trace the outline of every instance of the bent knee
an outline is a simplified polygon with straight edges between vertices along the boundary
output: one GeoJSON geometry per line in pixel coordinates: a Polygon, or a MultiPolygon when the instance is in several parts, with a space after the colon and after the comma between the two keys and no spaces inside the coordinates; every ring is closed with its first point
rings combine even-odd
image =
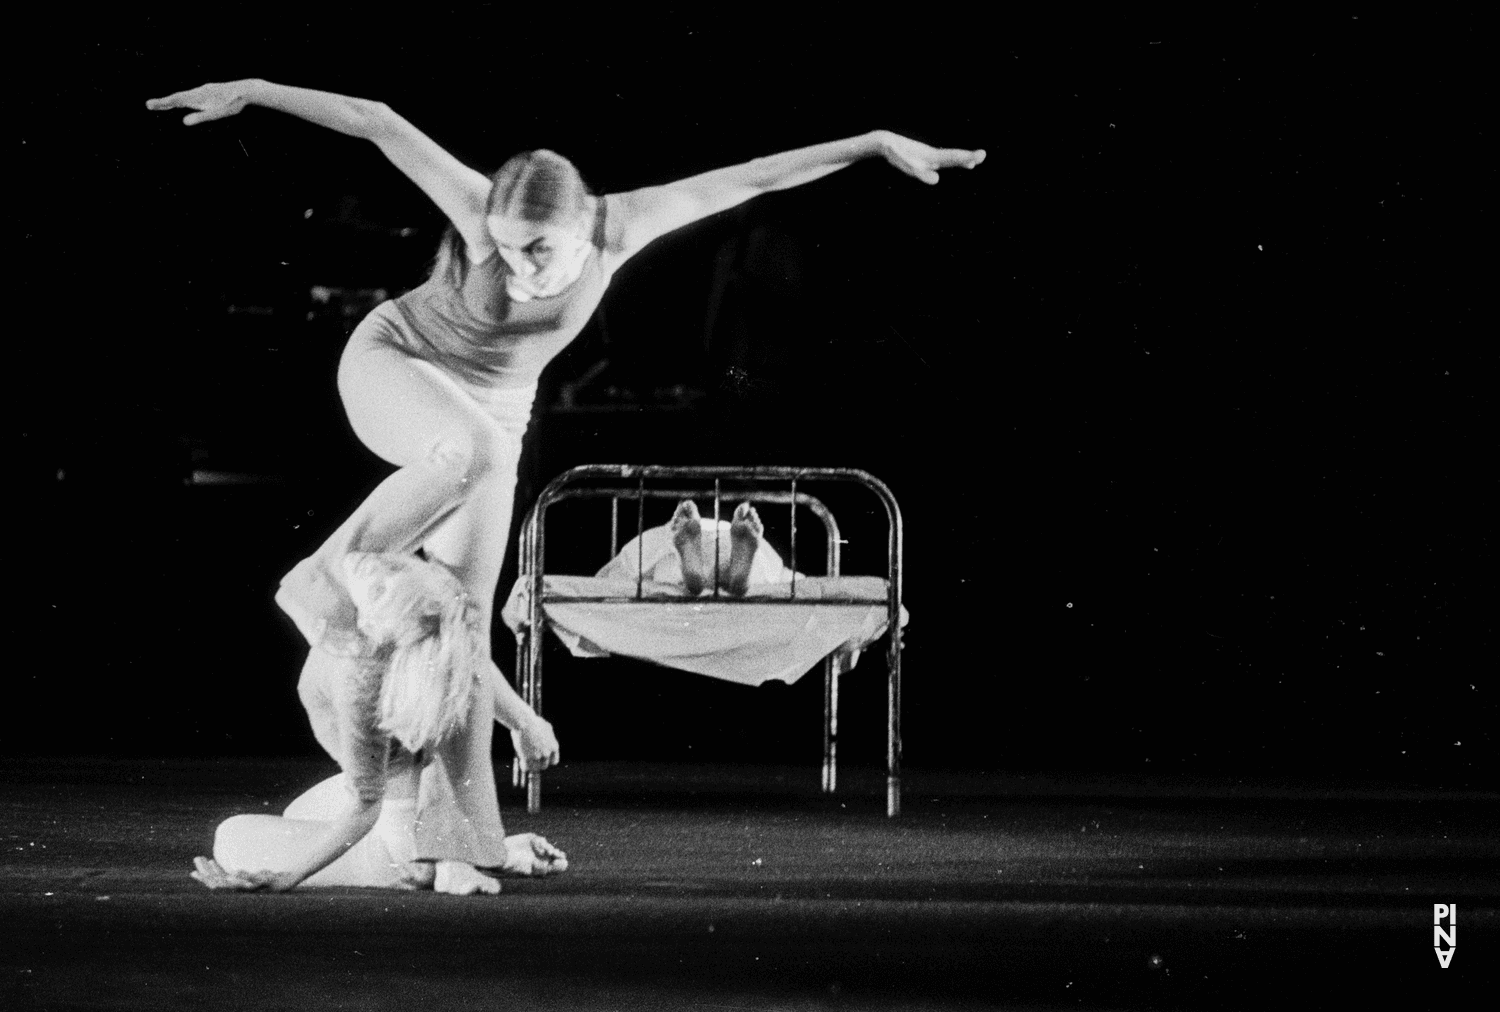
{"type": "Polygon", "coordinates": [[[233,816],[220,823],[215,832],[212,857],[224,868],[244,868],[261,856],[259,852],[264,848],[257,845],[265,834],[263,824],[266,816],[244,814],[233,816]]]}
{"type": "Polygon", "coordinates": [[[503,440],[493,433],[478,427],[470,429],[450,431],[439,436],[428,445],[424,462],[451,479],[466,484],[473,483],[501,470],[505,465],[509,454],[503,440]]]}

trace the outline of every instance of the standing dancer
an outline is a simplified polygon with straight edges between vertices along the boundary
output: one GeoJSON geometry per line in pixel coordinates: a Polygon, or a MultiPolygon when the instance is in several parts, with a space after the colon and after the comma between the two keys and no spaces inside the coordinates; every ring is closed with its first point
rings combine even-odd
{"type": "Polygon", "coordinates": [[[490,717],[509,729],[523,765],[542,769],[559,759],[553,728],[529,708],[487,657],[494,598],[506,548],[520,450],[540,372],[583,329],[617,268],[659,236],[768,192],[806,184],[864,158],[879,157],[921,181],[935,185],[943,168],[978,166],[985,152],[935,148],[884,130],[777,154],[670,183],[618,194],[592,195],[569,160],[545,149],[513,156],[490,178],[465,166],[384,103],[253,80],[206,85],[146,102],[150,110],[188,109],[189,127],[237,114],[250,104],[277,110],[373,143],[436,203],[450,221],[431,276],[423,285],[374,309],[353,332],[337,372],[341,398],[355,433],[367,447],[397,468],[320,548],[284,578],[276,599],[313,646],[308,668],[327,668],[341,660],[349,670],[368,649],[343,563],[350,553],[412,554],[419,550],[455,573],[477,607],[485,675],[472,700],[472,718],[428,759],[417,804],[418,855],[501,868],[507,862],[490,757],[490,717]],[[460,818],[428,818],[427,795],[451,797],[460,818]],[[429,834],[428,823],[462,827],[462,833],[429,834]]]}

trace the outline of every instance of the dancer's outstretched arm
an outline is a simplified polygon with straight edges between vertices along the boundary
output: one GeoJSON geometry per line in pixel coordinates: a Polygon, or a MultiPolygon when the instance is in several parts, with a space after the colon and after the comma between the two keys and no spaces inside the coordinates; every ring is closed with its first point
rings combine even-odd
{"type": "Polygon", "coordinates": [[[806,184],[865,158],[881,157],[901,171],[928,184],[937,184],[942,168],[973,168],[986,158],[983,150],[941,149],[882,129],[859,136],[771,155],[660,186],[645,188],[620,195],[624,208],[622,227],[623,260],[665,233],[737,205],[755,196],[806,184]]]}
{"type": "Polygon", "coordinates": [[[281,111],[350,136],[370,140],[438,205],[463,237],[472,256],[482,260],[494,245],[484,225],[484,214],[491,183],[485,175],[464,165],[383,102],[276,84],[256,78],[224,83],[213,83],[147,101],[148,110],[194,109],[182,120],[189,127],[234,115],[253,104],[281,111]]]}

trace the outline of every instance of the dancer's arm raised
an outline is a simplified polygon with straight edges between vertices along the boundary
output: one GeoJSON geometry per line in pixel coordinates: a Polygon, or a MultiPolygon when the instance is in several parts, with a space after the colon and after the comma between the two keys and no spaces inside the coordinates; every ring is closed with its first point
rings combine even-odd
{"type": "Polygon", "coordinates": [[[813,181],[865,158],[881,157],[896,168],[928,184],[937,184],[941,169],[962,167],[972,169],[985,159],[984,150],[940,149],[882,129],[859,136],[779,153],[708,172],[668,184],[641,189],[620,195],[624,209],[621,233],[625,259],[661,235],[765,193],[792,188],[813,181]]]}
{"type": "Polygon", "coordinates": [[[483,259],[494,243],[484,225],[485,208],[491,184],[486,176],[459,161],[383,102],[276,84],[258,78],[224,83],[213,83],[147,101],[149,110],[190,109],[183,121],[189,127],[234,115],[253,104],[281,111],[347,135],[373,141],[390,160],[432,199],[459,231],[473,256],[483,259]]]}

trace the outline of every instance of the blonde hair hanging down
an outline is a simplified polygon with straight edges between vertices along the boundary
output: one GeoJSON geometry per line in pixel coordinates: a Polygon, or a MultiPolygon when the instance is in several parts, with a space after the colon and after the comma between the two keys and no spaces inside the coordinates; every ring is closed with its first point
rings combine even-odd
{"type": "Polygon", "coordinates": [[[413,753],[443,741],[464,726],[484,663],[478,610],[456,577],[445,566],[410,556],[383,556],[383,560],[399,569],[387,592],[371,607],[361,602],[359,626],[376,644],[376,658],[385,663],[378,700],[378,726],[413,753]]]}

